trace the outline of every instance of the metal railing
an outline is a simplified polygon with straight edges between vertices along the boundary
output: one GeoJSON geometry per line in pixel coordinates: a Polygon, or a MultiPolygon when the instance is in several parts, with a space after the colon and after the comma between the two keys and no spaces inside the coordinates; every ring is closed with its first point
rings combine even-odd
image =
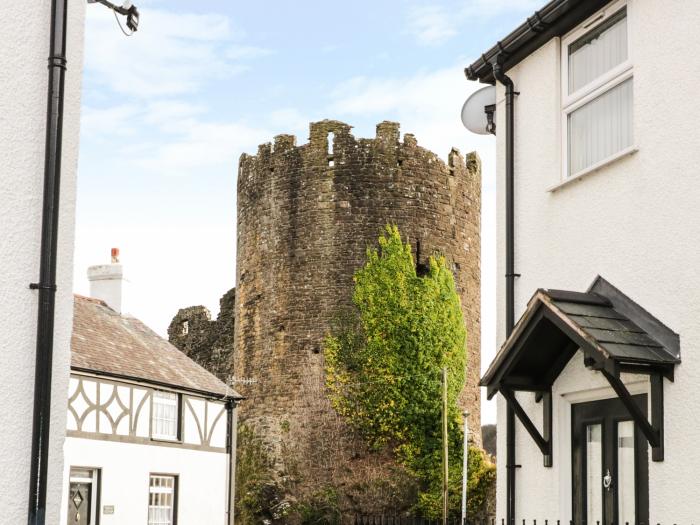
{"type": "MultiPolygon", "coordinates": [[[[372,516],[356,515],[354,519],[354,525],[443,525],[442,518],[430,519],[421,517],[397,515],[378,515],[372,516]]],[[[497,525],[495,518],[486,518],[479,520],[468,520],[463,523],[461,519],[457,517],[447,520],[447,525],[497,525]]]]}
{"type": "MultiPolygon", "coordinates": [[[[430,519],[420,517],[396,515],[397,516],[386,515],[366,516],[357,514],[354,518],[354,525],[443,525],[442,518],[430,519]]],[[[535,519],[529,520],[523,519],[521,520],[513,520],[512,525],[695,525],[692,523],[682,523],[670,521],[664,522],[616,522],[604,523],[600,521],[590,522],[577,522],[573,520],[550,520],[546,519],[542,520],[535,519]]],[[[447,519],[447,525],[506,525],[506,519],[487,518],[472,520],[467,520],[463,523],[460,518],[447,519]]]]}

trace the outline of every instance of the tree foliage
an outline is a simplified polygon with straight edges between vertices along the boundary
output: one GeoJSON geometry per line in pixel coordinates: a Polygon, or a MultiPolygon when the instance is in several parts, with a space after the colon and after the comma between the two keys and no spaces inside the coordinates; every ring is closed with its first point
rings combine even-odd
{"type": "Polygon", "coordinates": [[[248,425],[240,425],[237,430],[238,434],[236,481],[236,522],[243,524],[269,524],[286,523],[285,518],[290,507],[284,498],[284,489],[277,481],[274,472],[272,461],[260,437],[248,425]]]}
{"type": "Polygon", "coordinates": [[[366,264],[355,273],[353,300],[356,309],[341,318],[325,341],[326,377],[333,405],[374,448],[392,447],[401,463],[420,481],[423,491],[419,496],[418,506],[425,515],[434,514],[440,493],[442,454],[442,389],[440,375],[443,366],[448,370],[448,418],[451,483],[458,482],[461,476],[462,420],[457,401],[465,381],[466,353],[466,335],[459,299],[452,275],[443,257],[430,257],[427,275],[418,277],[409,244],[403,243],[397,227],[388,225],[379,239],[379,249],[368,249],[366,264]]]}

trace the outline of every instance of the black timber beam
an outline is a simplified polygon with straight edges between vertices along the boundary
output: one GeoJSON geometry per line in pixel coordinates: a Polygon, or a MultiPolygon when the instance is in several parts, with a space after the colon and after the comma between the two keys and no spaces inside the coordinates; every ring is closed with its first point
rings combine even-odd
{"type": "Polygon", "coordinates": [[[542,394],[543,410],[543,437],[548,445],[548,449],[547,453],[543,453],[543,465],[550,468],[553,464],[553,449],[552,442],[553,444],[552,427],[552,393],[550,388],[542,394]]]}
{"type": "Polygon", "coordinates": [[[620,363],[618,366],[620,372],[623,373],[644,374],[652,376],[660,373],[667,379],[672,382],[674,382],[674,373],[675,365],[671,364],[667,365],[654,365],[652,366],[644,364],[640,364],[620,363]]]}
{"type": "Polygon", "coordinates": [[[553,463],[552,450],[552,401],[551,390],[547,390],[543,395],[543,437],[515,397],[514,391],[506,387],[501,387],[500,391],[518,418],[543,454],[543,463],[545,467],[551,467],[553,463]]]}
{"type": "Polygon", "coordinates": [[[651,389],[651,403],[652,423],[649,422],[645,414],[634,401],[630,393],[617,374],[613,374],[605,369],[600,370],[606,378],[649,443],[652,448],[652,460],[658,462],[663,461],[664,457],[663,436],[663,376],[658,373],[650,375],[651,389]]]}
{"type": "Polygon", "coordinates": [[[656,462],[664,461],[664,405],[663,382],[663,376],[660,374],[654,374],[650,376],[651,396],[651,424],[657,433],[659,440],[658,445],[652,448],[652,460],[656,462]]]}

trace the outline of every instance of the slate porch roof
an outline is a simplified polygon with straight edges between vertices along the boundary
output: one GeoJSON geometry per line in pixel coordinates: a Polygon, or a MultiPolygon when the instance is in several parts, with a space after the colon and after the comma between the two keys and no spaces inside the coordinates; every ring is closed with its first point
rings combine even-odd
{"type": "Polygon", "coordinates": [[[85,371],[127,379],[134,379],[161,386],[168,386],[216,397],[240,398],[240,396],[219,379],[189,358],[172,344],[158,335],[137,319],[117,313],[100,300],[75,294],[73,329],[71,344],[71,369],[78,371],[85,371]]]}
{"type": "Polygon", "coordinates": [[[584,352],[587,365],[594,369],[604,368],[614,374],[624,371],[641,371],[655,369],[672,378],[674,366],[680,362],[680,348],[678,336],[650,314],[599,276],[587,292],[539,289],[532,297],[525,312],[487,370],[480,383],[488,389],[487,394],[490,399],[502,386],[525,390],[539,391],[549,388],[579,348],[584,352]]]}

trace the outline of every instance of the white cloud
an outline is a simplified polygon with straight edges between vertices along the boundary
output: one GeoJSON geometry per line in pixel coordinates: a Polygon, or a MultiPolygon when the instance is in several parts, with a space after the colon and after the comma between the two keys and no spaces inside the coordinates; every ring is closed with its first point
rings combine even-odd
{"type": "Polygon", "coordinates": [[[198,101],[197,96],[208,82],[239,73],[250,66],[245,62],[272,54],[271,50],[241,42],[244,32],[235,27],[228,16],[217,14],[193,14],[168,12],[162,4],[159,9],[142,8],[140,30],[128,39],[117,30],[112,11],[98,7],[88,10],[89,21],[86,25],[86,57],[87,99],[100,107],[84,107],[83,129],[86,139],[132,135],[131,145],[122,145],[118,152],[134,166],[175,175],[188,175],[201,168],[233,164],[243,150],[254,149],[260,141],[269,138],[268,130],[254,128],[243,123],[212,119],[213,108],[209,108],[206,101],[198,101]]]}
{"type": "Polygon", "coordinates": [[[409,9],[408,16],[408,28],[409,32],[416,36],[419,42],[425,45],[434,45],[441,44],[457,34],[457,29],[454,18],[453,19],[443,6],[433,5],[414,6],[409,9]]]}
{"type": "Polygon", "coordinates": [[[470,24],[480,23],[506,13],[518,13],[529,14],[542,5],[542,0],[468,0],[470,1],[457,3],[434,3],[414,5],[407,10],[407,32],[415,36],[418,42],[423,45],[434,46],[442,44],[461,32],[462,28],[468,28],[470,24]]]}
{"type": "Polygon", "coordinates": [[[118,137],[133,135],[136,131],[133,124],[133,119],[141,112],[137,105],[129,103],[125,103],[105,108],[95,108],[88,106],[83,106],[81,110],[81,133],[84,137],[88,137],[94,139],[117,136],[118,137]]]}
{"type": "Polygon", "coordinates": [[[127,39],[117,28],[111,10],[97,8],[88,10],[88,21],[86,25],[85,70],[94,82],[117,94],[143,99],[193,93],[209,80],[229,77],[247,70],[250,66],[243,61],[271,54],[270,50],[238,43],[244,32],[235,29],[227,16],[216,14],[196,14],[176,13],[155,9],[142,9],[139,31],[127,39]]]}
{"type": "Polygon", "coordinates": [[[143,115],[143,122],[147,124],[157,126],[159,130],[168,133],[177,133],[182,125],[190,121],[194,118],[206,113],[207,109],[204,105],[187,102],[180,100],[174,99],[172,100],[159,100],[148,103],[145,107],[143,115]]]}
{"type": "Polygon", "coordinates": [[[275,134],[283,133],[296,135],[298,144],[304,143],[308,137],[309,127],[309,123],[313,120],[309,116],[302,113],[295,108],[282,108],[271,112],[268,120],[271,128],[275,130],[275,134]]]}
{"type": "Polygon", "coordinates": [[[238,159],[242,152],[255,152],[258,144],[271,140],[271,132],[266,129],[252,127],[242,123],[211,122],[192,120],[181,126],[180,134],[173,141],[160,144],[149,152],[144,152],[137,161],[137,165],[145,169],[172,174],[173,176],[195,174],[201,170],[218,166],[229,166],[233,177],[238,159]]]}
{"type": "Polygon", "coordinates": [[[255,46],[237,45],[228,48],[225,53],[226,57],[232,60],[253,59],[268,56],[274,54],[274,51],[269,49],[255,46]]]}

